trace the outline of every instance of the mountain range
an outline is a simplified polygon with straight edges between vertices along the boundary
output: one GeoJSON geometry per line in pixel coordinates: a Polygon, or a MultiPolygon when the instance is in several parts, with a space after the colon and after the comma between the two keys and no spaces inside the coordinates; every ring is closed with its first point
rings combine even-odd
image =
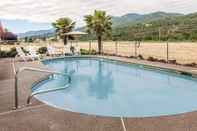
{"type": "MultiPolygon", "coordinates": [[[[176,20],[176,18],[183,18],[185,19],[191,15],[192,14],[186,15],[178,13],[174,13],[158,12],[153,12],[155,13],[144,14],[130,13],[122,16],[116,17],[118,16],[112,16],[113,29],[116,28],[121,28],[129,26],[138,24],[139,23],[148,23],[156,21],[160,21],[168,19],[172,20],[176,20]]],[[[19,37],[34,36],[40,36],[49,34],[52,35],[56,32],[55,31],[54,29],[51,29],[47,30],[31,31],[27,32],[18,34],[19,37]]],[[[85,29],[85,27],[81,27],[76,29],[76,30],[80,31],[84,31],[85,29]]]]}
{"type": "Polygon", "coordinates": [[[55,35],[55,29],[49,29],[47,30],[42,30],[34,31],[30,31],[23,33],[16,34],[21,38],[28,37],[33,37],[31,36],[38,37],[46,37],[55,35]]]}
{"type": "Polygon", "coordinates": [[[120,26],[124,26],[130,24],[144,23],[145,21],[146,23],[149,22],[159,20],[161,19],[172,18],[179,16],[183,16],[183,14],[175,13],[158,12],[153,12],[155,13],[145,14],[140,14],[132,13],[128,14],[118,17],[116,17],[112,16],[112,22],[114,27],[120,26]]]}

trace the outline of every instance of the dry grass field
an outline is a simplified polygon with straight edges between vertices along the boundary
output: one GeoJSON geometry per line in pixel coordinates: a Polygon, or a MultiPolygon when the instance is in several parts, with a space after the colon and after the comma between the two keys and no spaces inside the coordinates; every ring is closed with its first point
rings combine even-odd
{"type": "MultiPolygon", "coordinates": [[[[196,64],[197,62],[197,42],[171,42],[169,44],[169,59],[172,60],[177,60],[178,63],[182,63],[182,64],[195,62],[196,64]]],[[[155,58],[163,59],[167,60],[167,45],[166,43],[152,42],[142,42],[138,48],[137,49],[137,55],[141,55],[145,58],[147,58],[151,56],[155,58]]],[[[134,42],[123,41],[119,41],[116,46],[115,42],[108,41],[110,42],[105,41],[104,43],[103,41],[103,49],[105,53],[109,53],[114,54],[125,56],[135,56],[135,46],[134,42]]],[[[37,43],[21,43],[21,46],[25,47],[28,46],[33,46],[37,49],[40,47],[46,46],[50,44],[60,49],[64,46],[62,42],[55,42],[51,43],[47,42],[39,42],[37,43]]],[[[81,42],[75,43],[73,44],[78,44],[80,48],[87,49],[93,49],[97,50],[97,42],[95,41],[93,42],[81,42]]],[[[0,45],[1,50],[8,50],[16,45],[0,45]]]]}
{"type": "MultiPolygon", "coordinates": [[[[169,60],[177,60],[178,63],[183,63],[181,64],[196,62],[197,64],[197,43],[191,42],[182,42],[172,43],[172,42],[168,44],[169,54],[169,60]]],[[[163,59],[167,59],[167,43],[149,42],[142,42],[137,50],[136,51],[138,56],[139,54],[141,55],[145,58],[147,58],[151,56],[156,58],[163,59]]],[[[121,55],[126,56],[135,56],[135,46],[134,42],[118,42],[117,47],[116,49],[116,45],[115,42],[104,42],[103,46],[104,52],[109,53],[121,55]]],[[[89,49],[89,43],[85,42],[80,42],[79,44],[81,48],[89,49]]],[[[92,48],[97,50],[97,45],[94,41],[91,47],[92,48]]]]}

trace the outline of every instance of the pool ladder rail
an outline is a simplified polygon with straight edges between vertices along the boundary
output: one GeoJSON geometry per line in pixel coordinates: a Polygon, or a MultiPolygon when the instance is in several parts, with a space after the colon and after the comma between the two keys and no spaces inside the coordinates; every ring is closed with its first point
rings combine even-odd
{"type": "Polygon", "coordinates": [[[62,73],[60,72],[47,70],[43,69],[28,67],[24,67],[20,68],[17,72],[16,70],[15,79],[15,89],[14,94],[15,98],[14,96],[15,100],[14,100],[15,102],[14,109],[18,109],[19,108],[18,101],[18,78],[20,73],[26,70],[27,71],[48,73],[51,75],[58,74],[56,75],[61,75],[67,77],[68,77],[68,83],[64,86],[57,88],[45,90],[37,92],[31,93],[32,94],[28,97],[27,102],[27,104],[30,104],[31,98],[36,95],[50,92],[61,90],[65,89],[69,87],[71,83],[71,76],[68,74],[62,73]]]}
{"type": "Polygon", "coordinates": [[[27,101],[27,105],[29,105],[32,97],[36,95],[47,93],[55,91],[67,89],[69,86],[70,88],[70,84],[66,84],[66,85],[58,88],[50,89],[36,92],[34,92],[28,97],[27,101]]]}

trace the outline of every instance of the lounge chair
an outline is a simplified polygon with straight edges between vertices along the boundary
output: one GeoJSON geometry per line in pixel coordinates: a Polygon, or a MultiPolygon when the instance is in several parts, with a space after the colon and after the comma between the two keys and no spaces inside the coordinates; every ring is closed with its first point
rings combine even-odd
{"type": "Polygon", "coordinates": [[[57,55],[56,49],[51,46],[47,46],[47,51],[50,56],[54,56],[57,55]]]}
{"type": "Polygon", "coordinates": [[[73,55],[72,51],[71,50],[69,45],[66,45],[64,48],[64,54],[67,55],[73,55]]]}
{"type": "Polygon", "coordinates": [[[35,48],[29,47],[26,49],[28,50],[30,55],[32,58],[40,60],[40,56],[37,54],[36,50],[33,49],[35,48]]]}
{"type": "Polygon", "coordinates": [[[34,60],[32,56],[30,55],[26,55],[22,49],[20,48],[22,47],[17,47],[16,46],[17,56],[22,58],[24,62],[25,61],[26,61],[30,59],[33,61],[34,60]]]}

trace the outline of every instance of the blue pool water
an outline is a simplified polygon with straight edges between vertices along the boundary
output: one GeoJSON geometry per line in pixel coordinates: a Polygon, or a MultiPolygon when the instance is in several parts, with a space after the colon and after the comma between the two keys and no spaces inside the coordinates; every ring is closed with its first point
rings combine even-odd
{"type": "MultiPolygon", "coordinates": [[[[126,64],[114,61],[96,58],[65,58],[53,60],[43,62],[44,64],[57,71],[64,73],[70,73],[72,78],[72,83],[69,88],[53,92],[38,95],[34,96],[41,101],[55,107],[70,111],[102,116],[125,117],[142,117],[157,116],[178,114],[197,110],[197,80],[189,76],[185,76],[170,72],[150,69],[143,67],[142,65],[126,64]]],[[[49,79],[38,84],[33,88],[33,92],[60,87],[66,84],[67,80],[61,76],[55,76],[55,79],[49,79]]]]}

